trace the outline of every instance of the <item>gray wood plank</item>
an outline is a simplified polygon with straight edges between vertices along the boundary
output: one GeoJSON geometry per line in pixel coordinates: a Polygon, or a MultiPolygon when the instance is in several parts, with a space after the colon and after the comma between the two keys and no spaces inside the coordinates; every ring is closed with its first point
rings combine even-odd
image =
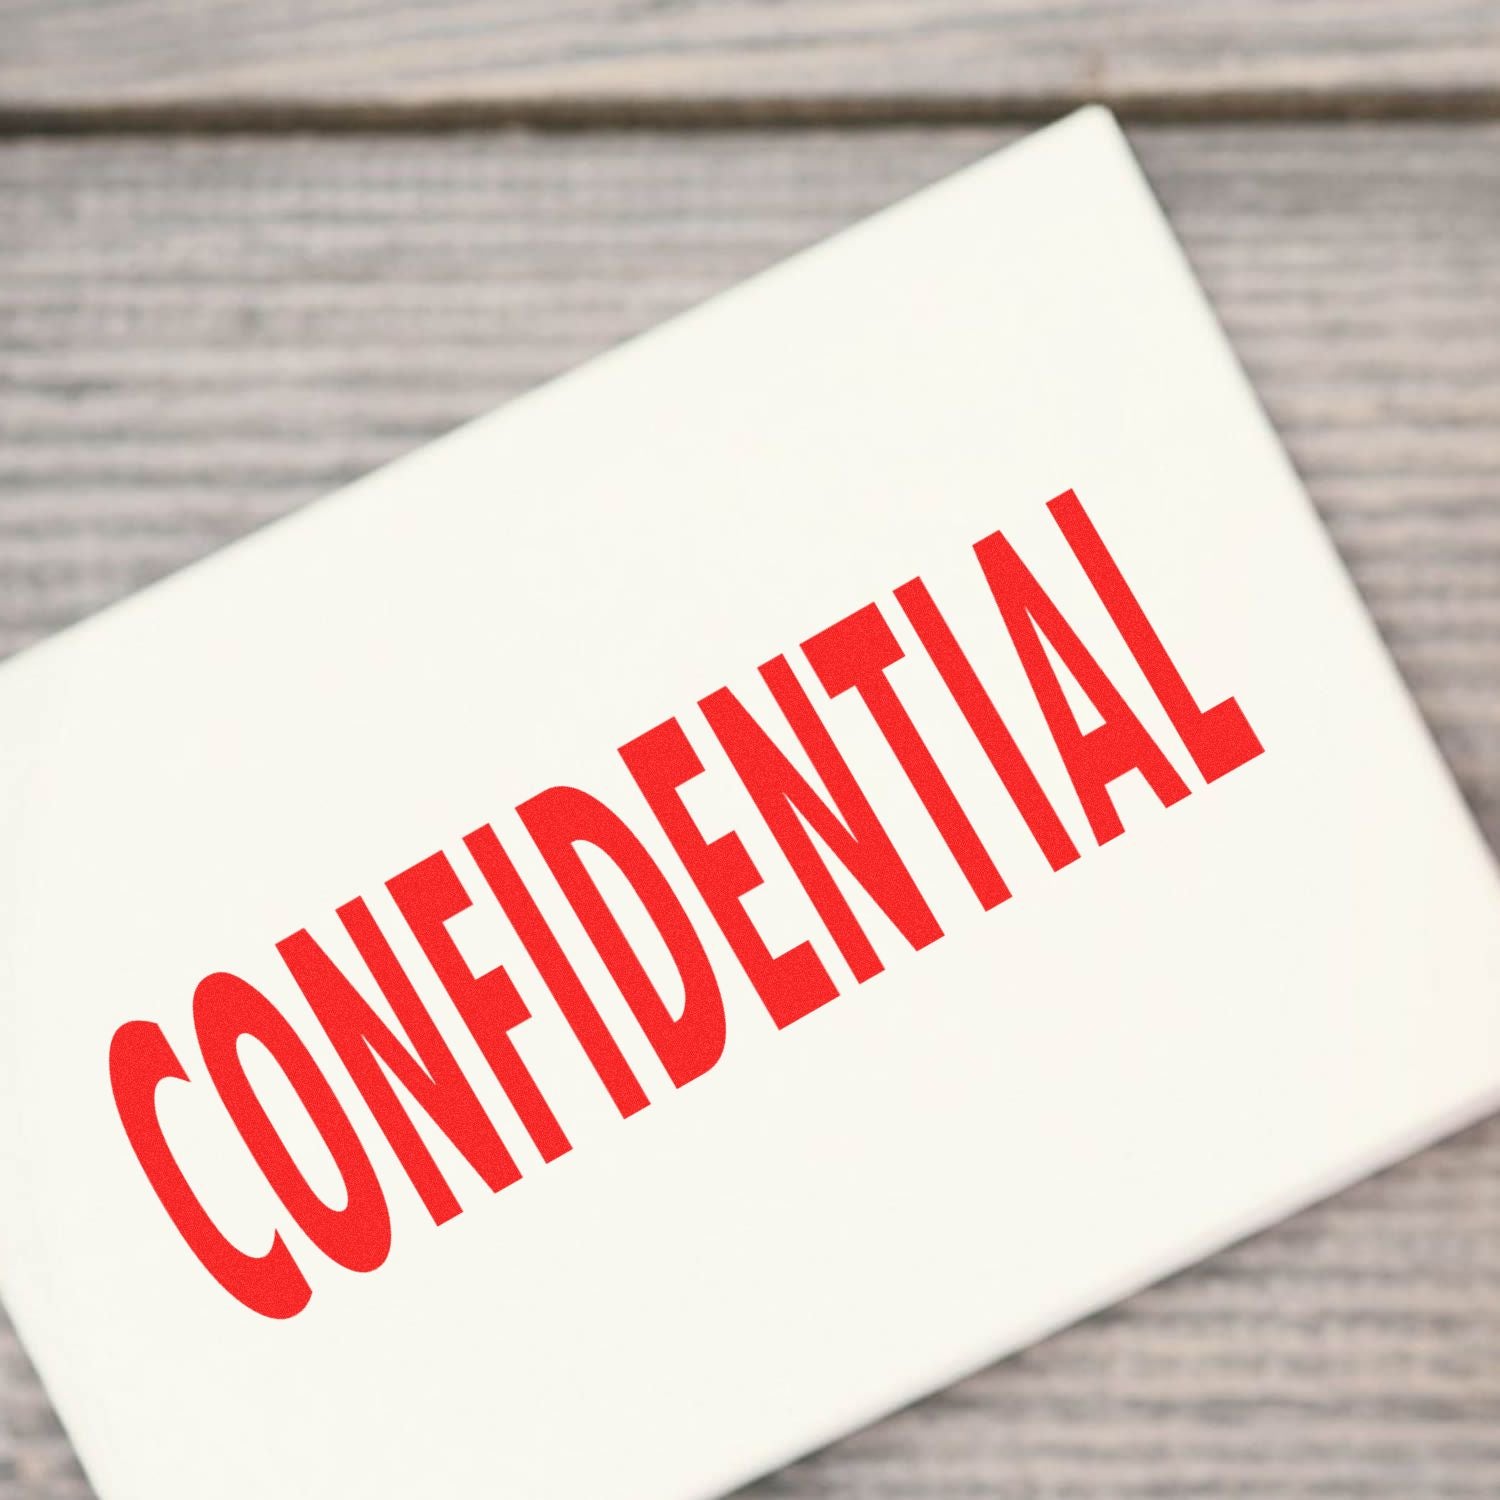
{"type": "MultiPolygon", "coordinates": [[[[0,651],[14,650],[686,305],[1005,139],[1003,131],[834,132],[14,142],[0,156],[0,651]]],[[[1500,1120],[756,1487],[755,1497],[1140,1497],[1491,1497],[1500,1492],[1500,1120]]],[[[1133,136],[1199,270],[1492,841],[1500,835],[1500,125],[1138,129],[1133,136]]],[[[87,1493],[13,1342],[0,1332],[0,1500],[58,1500],[87,1493]]]]}
{"type": "Polygon", "coordinates": [[[191,106],[199,120],[315,118],[329,105],[372,118],[655,117],[680,121],[707,113],[885,115],[1054,111],[1070,101],[1096,97],[1138,111],[1252,112],[1453,108],[1494,112],[1500,105],[1500,4],[1486,0],[1260,0],[1223,6],[1188,0],[810,0],[795,5],[768,0],[608,0],[580,7],[547,0],[323,0],[297,5],[251,0],[3,0],[0,9],[0,105],[6,117],[78,122],[131,112],[139,122],[191,106]]]}

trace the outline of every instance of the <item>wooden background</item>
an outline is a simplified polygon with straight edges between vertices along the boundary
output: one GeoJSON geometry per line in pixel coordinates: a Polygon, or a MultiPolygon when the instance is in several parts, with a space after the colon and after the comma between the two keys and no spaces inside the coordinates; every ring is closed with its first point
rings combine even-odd
{"type": "MultiPolygon", "coordinates": [[[[306,0],[0,0],[0,653],[18,648],[649,325],[1087,97],[1113,102],[1492,843],[1500,843],[1500,5],[1489,0],[931,0],[506,0],[306,0]]],[[[1217,1496],[1493,1500],[1500,1492],[1500,1121],[1490,1123],[751,1489],[748,1499],[1188,1500],[1217,1496]]],[[[0,1500],[76,1500],[90,1493],[23,1355],[0,1314],[0,1500]]]]}

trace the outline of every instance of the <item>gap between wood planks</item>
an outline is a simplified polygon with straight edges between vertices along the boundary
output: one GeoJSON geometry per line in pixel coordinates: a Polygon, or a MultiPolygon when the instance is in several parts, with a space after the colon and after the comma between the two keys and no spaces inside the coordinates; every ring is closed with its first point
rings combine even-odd
{"type": "Polygon", "coordinates": [[[316,100],[260,97],[209,102],[193,100],[0,103],[0,137],[27,135],[140,135],[420,132],[521,128],[546,131],[775,129],[1030,124],[1052,119],[1088,102],[1106,103],[1127,123],[1240,124],[1262,122],[1425,121],[1454,122],[1500,119],[1500,85],[1490,88],[1315,91],[1249,89],[1190,93],[1062,93],[1014,96],[892,94],[888,96],[704,97],[676,96],[604,97],[559,95],[545,98],[316,100]]]}

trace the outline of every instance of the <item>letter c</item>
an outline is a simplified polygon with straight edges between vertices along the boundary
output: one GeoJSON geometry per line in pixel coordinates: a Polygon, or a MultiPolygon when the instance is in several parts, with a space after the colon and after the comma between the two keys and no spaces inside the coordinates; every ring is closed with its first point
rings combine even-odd
{"type": "Polygon", "coordinates": [[[167,1143],[155,1108],[158,1085],[168,1079],[188,1081],[188,1076],[160,1027],[153,1022],[133,1021],[122,1025],[112,1039],[109,1062],[111,1085],[125,1133],[145,1173],[172,1222],[202,1264],[227,1292],[253,1311],[272,1319],[289,1319],[299,1313],[311,1299],[311,1288],[279,1233],[275,1234],[267,1254],[255,1257],[238,1250],[217,1228],[188,1184],[167,1143]]]}

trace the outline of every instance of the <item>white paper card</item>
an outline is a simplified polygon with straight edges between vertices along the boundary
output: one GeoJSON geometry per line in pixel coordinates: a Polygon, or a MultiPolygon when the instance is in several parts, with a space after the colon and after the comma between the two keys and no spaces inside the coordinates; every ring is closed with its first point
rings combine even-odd
{"type": "Polygon", "coordinates": [[[5,1297],[104,1500],[503,1496],[527,1500],[680,1500],[717,1494],[1164,1274],[1492,1108],[1500,1091],[1500,905],[1491,862],[1110,117],[1076,115],[8,664],[1,673],[0,1273],[5,1297]]]}

